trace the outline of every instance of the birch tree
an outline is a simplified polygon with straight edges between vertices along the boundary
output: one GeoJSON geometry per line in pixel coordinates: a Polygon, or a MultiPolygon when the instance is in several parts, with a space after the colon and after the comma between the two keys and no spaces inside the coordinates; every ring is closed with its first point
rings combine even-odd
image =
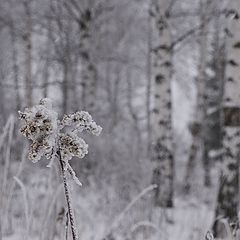
{"type": "Polygon", "coordinates": [[[72,0],[65,4],[65,6],[70,15],[73,20],[77,23],[79,32],[79,38],[80,40],[78,45],[79,49],[78,51],[79,53],[81,65],[81,71],[82,99],[82,103],[84,108],[91,112],[94,110],[95,104],[96,84],[97,74],[97,70],[92,57],[92,53],[91,49],[93,48],[92,43],[92,26],[94,19],[94,3],[90,2],[81,6],[76,0],[72,0]]]}
{"type": "Polygon", "coordinates": [[[196,81],[197,94],[195,112],[194,111],[193,121],[190,126],[190,131],[192,135],[192,143],[190,149],[189,158],[187,164],[186,174],[185,179],[185,192],[189,192],[191,188],[192,173],[196,164],[198,156],[202,157],[203,155],[203,130],[204,126],[205,106],[205,101],[204,94],[205,90],[206,78],[205,72],[206,68],[208,49],[207,35],[206,30],[207,32],[206,11],[206,3],[203,2],[203,0],[200,0],[199,6],[200,12],[200,22],[202,26],[199,38],[199,56],[198,75],[196,81]]]}
{"type": "Polygon", "coordinates": [[[92,12],[90,8],[85,10],[81,17],[81,24],[79,24],[79,26],[81,33],[81,50],[82,82],[83,91],[82,94],[82,99],[85,109],[88,109],[91,113],[94,109],[95,101],[96,85],[96,81],[97,75],[96,68],[93,62],[90,49],[91,49],[91,24],[93,16],[92,12]]]}
{"type": "Polygon", "coordinates": [[[153,113],[154,125],[153,131],[155,135],[154,136],[153,161],[156,163],[153,171],[153,181],[157,186],[155,193],[155,205],[162,207],[173,207],[173,166],[174,164],[172,150],[172,136],[171,93],[172,65],[171,33],[169,23],[169,11],[168,13],[169,4],[169,0],[153,0],[151,3],[151,8],[150,12],[153,25],[153,30],[156,34],[153,38],[153,73],[155,93],[154,96],[154,103],[155,105],[153,113]]]}
{"type": "Polygon", "coordinates": [[[240,1],[232,1],[228,7],[232,9],[227,11],[227,20],[229,23],[225,30],[226,34],[227,58],[226,73],[226,77],[224,89],[224,127],[223,146],[224,150],[223,159],[223,166],[221,172],[220,184],[219,188],[216,211],[216,221],[213,228],[217,237],[224,237],[223,227],[221,225],[220,218],[226,218],[229,223],[236,223],[238,219],[239,186],[239,149],[240,143],[239,139],[240,133],[240,119],[239,115],[240,109],[239,107],[240,103],[240,95],[239,91],[240,87],[240,68],[239,70],[240,63],[239,59],[240,53],[240,18],[237,12],[240,8],[240,1]]]}
{"type": "MultiPolygon", "coordinates": [[[[151,97],[152,79],[152,71],[151,73],[152,67],[152,59],[151,55],[152,43],[152,36],[151,17],[149,13],[148,18],[148,22],[147,27],[148,25],[148,31],[147,36],[148,34],[147,45],[147,54],[146,73],[147,82],[146,87],[146,104],[147,126],[147,140],[148,144],[147,149],[147,155],[150,156],[151,152],[151,109],[150,102],[151,104],[151,97]]],[[[151,10],[151,4],[149,10],[150,12],[151,10]]]]}
{"type": "Polygon", "coordinates": [[[64,19],[62,16],[66,16],[65,10],[62,2],[58,1],[52,0],[50,5],[51,9],[51,13],[53,16],[53,22],[50,26],[48,23],[48,27],[50,27],[49,37],[53,38],[53,44],[55,51],[56,58],[61,68],[62,72],[62,86],[61,84],[62,92],[62,106],[63,112],[68,112],[70,109],[70,95],[71,97],[70,89],[71,67],[71,63],[70,40],[70,33],[69,19],[65,17],[64,19]],[[54,37],[58,37],[58,41],[55,41],[52,35],[55,35],[54,37]],[[52,33],[51,29],[54,29],[54,34],[52,33]]]}
{"type": "Polygon", "coordinates": [[[211,186],[211,178],[210,174],[211,166],[216,161],[220,160],[221,155],[222,143],[222,133],[221,108],[223,97],[223,86],[225,71],[225,48],[221,31],[220,21],[220,17],[216,16],[211,26],[213,34],[212,33],[210,56],[211,56],[206,69],[206,89],[205,93],[206,97],[206,115],[205,119],[206,123],[204,129],[204,138],[203,140],[204,144],[203,155],[204,177],[204,186],[211,186]]]}

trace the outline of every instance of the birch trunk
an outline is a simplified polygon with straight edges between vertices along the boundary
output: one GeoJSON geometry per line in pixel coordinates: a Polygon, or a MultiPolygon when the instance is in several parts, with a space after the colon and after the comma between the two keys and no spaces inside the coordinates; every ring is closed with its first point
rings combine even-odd
{"type": "Polygon", "coordinates": [[[212,24],[213,36],[211,40],[211,58],[208,64],[206,71],[206,75],[207,79],[206,84],[206,122],[204,130],[204,156],[203,160],[204,172],[204,186],[211,186],[211,178],[210,174],[211,166],[214,162],[219,161],[221,157],[222,141],[222,133],[221,108],[223,97],[223,86],[225,71],[225,49],[222,40],[220,23],[218,15],[212,24]]]}
{"type": "MultiPolygon", "coordinates": [[[[149,13],[148,20],[148,35],[147,52],[146,77],[147,81],[146,88],[146,104],[147,126],[147,144],[148,142],[147,149],[147,156],[150,156],[151,152],[151,143],[152,139],[151,134],[152,136],[151,121],[151,99],[152,81],[152,58],[151,54],[152,46],[152,36],[151,17],[149,13]]],[[[149,11],[151,10],[150,8],[149,11]]]]}
{"type": "Polygon", "coordinates": [[[193,121],[190,127],[190,129],[192,136],[192,144],[190,148],[190,152],[186,170],[185,183],[185,192],[189,192],[191,189],[191,185],[194,169],[199,155],[200,158],[204,157],[203,154],[204,151],[203,138],[204,119],[205,115],[205,98],[204,98],[206,78],[205,71],[206,69],[208,45],[207,42],[207,27],[205,11],[206,11],[206,4],[204,4],[202,0],[200,0],[200,20],[202,27],[200,35],[199,46],[199,57],[198,76],[196,80],[197,96],[195,112],[193,121]]]}
{"type": "MultiPolygon", "coordinates": [[[[229,21],[229,25],[227,31],[226,41],[227,47],[227,53],[226,78],[224,89],[224,125],[223,146],[224,150],[223,159],[223,164],[220,181],[220,185],[218,195],[216,211],[216,219],[222,218],[226,218],[229,223],[237,223],[238,217],[239,187],[239,146],[240,142],[239,138],[240,134],[239,113],[240,97],[239,91],[240,87],[240,62],[239,58],[240,54],[240,21],[239,14],[234,12],[240,9],[240,1],[234,1],[228,6],[231,10],[229,12],[227,21],[229,21]],[[233,116],[227,114],[228,109],[237,110],[233,116]],[[227,122],[230,118],[231,122],[227,122]]],[[[213,228],[217,237],[225,237],[226,235],[220,221],[216,221],[213,228]]]]}
{"type": "Polygon", "coordinates": [[[155,192],[155,205],[162,207],[173,207],[173,166],[174,164],[172,150],[173,138],[172,138],[171,91],[172,67],[172,49],[170,48],[171,42],[171,35],[169,25],[167,12],[169,5],[169,0],[152,0],[150,13],[152,18],[153,28],[152,32],[157,33],[153,38],[153,74],[155,91],[154,98],[154,103],[155,105],[153,115],[154,126],[153,130],[154,134],[154,144],[153,155],[152,157],[155,164],[153,172],[153,183],[157,185],[155,192]]]}

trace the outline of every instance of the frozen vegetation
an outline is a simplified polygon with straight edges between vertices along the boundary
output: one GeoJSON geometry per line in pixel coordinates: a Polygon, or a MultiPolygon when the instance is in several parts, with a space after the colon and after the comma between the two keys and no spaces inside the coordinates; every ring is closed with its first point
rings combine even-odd
{"type": "Polygon", "coordinates": [[[239,195],[240,97],[240,0],[38,0],[1,0],[0,5],[0,200],[0,240],[204,240],[240,240],[239,207],[239,195]]]}

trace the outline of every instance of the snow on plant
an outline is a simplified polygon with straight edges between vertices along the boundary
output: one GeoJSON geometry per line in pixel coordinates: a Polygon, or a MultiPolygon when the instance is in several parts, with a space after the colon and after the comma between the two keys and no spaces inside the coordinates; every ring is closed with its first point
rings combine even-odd
{"type": "Polygon", "coordinates": [[[26,108],[24,112],[19,111],[20,119],[24,121],[24,123],[20,130],[23,135],[32,141],[29,154],[29,159],[35,162],[39,161],[44,156],[49,159],[56,154],[56,148],[60,152],[61,156],[67,166],[68,161],[74,156],[82,158],[88,153],[88,146],[84,140],[76,134],[85,130],[97,136],[101,133],[102,128],[95,123],[88,112],[82,111],[67,115],[64,115],[62,121],[58,121],[58,115],[52,108],[51,99],[45,99],[40,100],[39,105],[34,106],[31,108],[26,108]],[[67,128],[68,132],[62,132],[66,126],[67,128]]]}
{"type": "Polygon", "coordinates": [[[77,184],[82,185],[77,178],[75,173],[68,162],[74,156],[82,159],[88,152],[88,145],[78,134],[85,130],[97,136],[102,132],[102,128],[94,122],[90,114],[84,111],[80,111],[72,114],[64,115],[63,120],[58,120],[58,114],[52,109],[52,103],[50,99],[45,98],[40,100],[39,104],[30,108],[26,108],[23,112],[19,111],[20,118],[23,122],[20,132],[27,138],[32,141],[28,157],[31,161],[36,162],[40,160],[44,155],[47,159],[51,159],[50,166],[55,157],[58,156],[61,168],[66,198],[68,207],[68,211],[73,237],[74,240],[78,239],[77,236],[72,207],[67,182],[66,173],[67,169],[77,184]]]}
{"type": "Polygon", "coordinates": [[[27,138],[32,141],[28,157],[34,162],[39,161],[42,157],[44,155],[49,159],[53,153],[53,150],[56,143],[56,138],[58,131],[58,126],[57,113],[52,110],[52,106],[50,100],[46,99],[42,99],[39,104],[31,108],[26,108],[24,112],[19,112],[20,119],[24,121],[24,125],[21,127],[20,132],[27,138]]]}

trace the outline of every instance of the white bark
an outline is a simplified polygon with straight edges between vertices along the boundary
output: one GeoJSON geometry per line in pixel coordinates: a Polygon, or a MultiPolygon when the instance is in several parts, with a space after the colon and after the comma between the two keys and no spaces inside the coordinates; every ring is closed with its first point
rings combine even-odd
{"type": "MultiPolygon", "coordinates": [[[[223,142],[224,151],[223,158],[222,178],[221,178],[216,211],[216,217],[222,217],[227,218],[230,223],[238,221],[239,184],[239,146],[240,142],[239,138],[240,134],[240,126],[232,124],[226,124],[226,118],[225,118],[223,142]]],[[[239,14],[228,14],[228,18],[226,19],[229,23],[226,39],[227,47],[227,55],[226,76],[224,92],[224,107],[240,107],[240,62],[239,58],[240,54],[240,21],[239,14]]],[[[231,1],[228,8],[237,11],[240,9],[240,1],[231,1]]],[[[219,223],[215,223],[215,231],[218,237],[219,235],[219,223]]]]}
{"type": "Polygon", "coordinates": [[[173,207],[173,165],[172,142],[171,100],[171,90],[172,68],[172,49],[170,48],[171,42],[171,36],[168,19],[167,12],[169,5],[169,0],[153,0],[150,13],[152,17],[153,25],[153,32],[158,33],[153,38],[153,74],[155,91],[154,100],[155,105],[153,114],[154,126],[153,130],[154,134],[154,140],[153,159],[156,164],[156,166],[153,172],[153,183],[158,185],[155,192],[155,205],[163,207],[173,207]]]}
{"type": "MultiPolygon", "coordinates": [[[[222,40],[222,33],[220,23],[220,17],[216,16],[211,27],[213,34],[211,41],[211,58],[208,64],[206,74],[207,78],[206,85],[206,115],[205,119],[206,123],[204,129],[204,156],[203,160],[204,170],[204,185],[207,186],[211,185],[210,169],[212,164],[216,161],[219,161],[222,155],[221,153],[222,151],[222,129],[221,110],[223,98],[223,87],[225,71],[225,48],[222,40]],[[219,154],[211,154],[215,152],[219,154]]],[[[216,9],[220,8],[216,5],[216,9]]]]}
{"type": "Polygon", "coordinates": [[[206,76],[205,71],[206,69],[208,49],[207,28],[206,14],[207,4],[201,0],[200,1],[200,25],[202,25],[199,40],[199,57],[198,76],[196,80],[197,96],[195,111],[191,128],[192,138],[192,144],[190,148],[190,152],[188,161],[187,166],[185,180],[185,189],[187,193],[190,189],[193,175],[193,171],[195,167],[198,156],[202,158],[204,150],[203,141],[203,131],[205,120],[205,100],[204,96],[205,94],[206,76]]]}
{"type": "MultiPolygon", "coordinates": [[[[147,61],[146,76],[147,80],[146,89],[146,104],[147,126],[147,140],[148,144],[147,149],[147,156],[150,156],[151,148],[151,143],[152,139],[151,134],[152,134],[151,121],[151,99],[152,81],[152,59],[151,55],[152,45],[152,36],[151,17],[149,13],[148,20],[148,35],[147,54],[147,61]]],[[[148,10],[151,11],[151,9],[148,10]]]]}

